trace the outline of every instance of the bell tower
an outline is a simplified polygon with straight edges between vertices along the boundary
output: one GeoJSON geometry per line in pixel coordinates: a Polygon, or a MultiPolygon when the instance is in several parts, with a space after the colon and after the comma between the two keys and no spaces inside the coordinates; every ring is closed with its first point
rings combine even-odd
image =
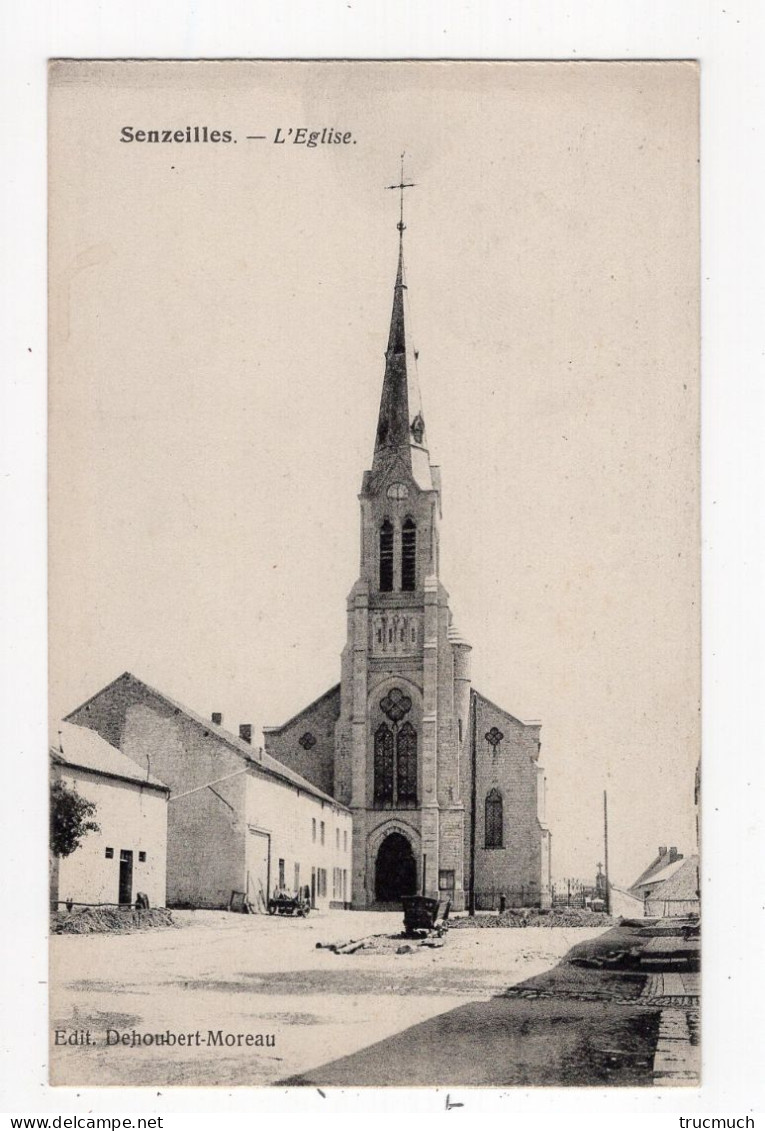
{"type": "Polygon", "coordinates": [[[347,600],[347,641],[342,658],[341,703],[335,741],[335,797],[353,810],[353,906],[377,906],[417,892],[451,898],[455,909],[464,907],[464,806],[461,791],[470,699],[469,647],[452,626],[447,593],[439,579],[439,524],[441,517],[440,470],[431,464],[417,377],[418,355],[407,332],[408,293],[404,263],[403,195],[406,188],[402,165],[401,183],[388,187],[401,191],[398,258],[378,420],[371,468],[364,473],[359,497],[361,526],[359,577],[347,600]]]}

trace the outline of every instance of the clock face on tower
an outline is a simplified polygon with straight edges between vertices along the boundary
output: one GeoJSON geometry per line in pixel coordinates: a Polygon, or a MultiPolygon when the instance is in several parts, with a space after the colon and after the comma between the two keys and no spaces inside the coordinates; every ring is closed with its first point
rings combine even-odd
{"type": "Polygon", "coordinates": [[[401,482],[392,482],[387,489],[387,498],[395,500],[402,500],[407,498],[409,493],[407,485],[401,482]]]}

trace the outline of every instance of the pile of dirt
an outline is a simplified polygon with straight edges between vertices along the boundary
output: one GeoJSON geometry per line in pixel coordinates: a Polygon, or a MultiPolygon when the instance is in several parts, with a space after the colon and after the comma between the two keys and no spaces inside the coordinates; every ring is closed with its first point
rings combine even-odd
{"type": "Polygon", "coordinates": [[[138,910],[109,907],[93,907],[57,917],[52,926],[53,933],[64,934],[118,933],[129,933],[137,931],[178,926],[167,909],[162,908],[138,910]]]}
{"type": "Polygon", "coordinates": [[[512,928],[535,927],[553,928],[558,927],[588,928],[614,925],[614,919],[605,913],[573,908],[539,909],[535,908],[510,909],[500,914],[480,914],[473,917],[467,916],[450,920],[450,929],[469,928],[512,928]]]}

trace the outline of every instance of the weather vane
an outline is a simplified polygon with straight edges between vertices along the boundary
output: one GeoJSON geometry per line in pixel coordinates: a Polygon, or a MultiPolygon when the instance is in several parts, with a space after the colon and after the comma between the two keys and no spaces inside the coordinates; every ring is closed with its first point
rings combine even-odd
{"type": "Polygon", "coordinates": [[[416,182],[404,182],[404,160],[405,154],[401,153],[400,183],[386,186],[387,189],[400,191],[400,219],[397,228],[402,234],[406,227],[403,217],[404,207],[404,189],[411,187],[415,187],[416,182]]]}

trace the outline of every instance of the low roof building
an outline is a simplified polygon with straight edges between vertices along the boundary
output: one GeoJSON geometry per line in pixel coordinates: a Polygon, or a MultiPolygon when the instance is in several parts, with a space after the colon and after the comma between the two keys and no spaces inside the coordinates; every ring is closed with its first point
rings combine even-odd
{"type": "Polygon", "coordinates": [[[141,891],[153,906],[164,905],[166,896],[167,805],[169,792],[167,785],[88,728],[62,722],[58,734],[58,743],[50,747],[51,778],[61,781],[95,806],[93,818],[99,830],[87,832],[78,848],[68,856],[53,858],[51,868],[51,903],[114,905],[130,906],[141,891]]]}

